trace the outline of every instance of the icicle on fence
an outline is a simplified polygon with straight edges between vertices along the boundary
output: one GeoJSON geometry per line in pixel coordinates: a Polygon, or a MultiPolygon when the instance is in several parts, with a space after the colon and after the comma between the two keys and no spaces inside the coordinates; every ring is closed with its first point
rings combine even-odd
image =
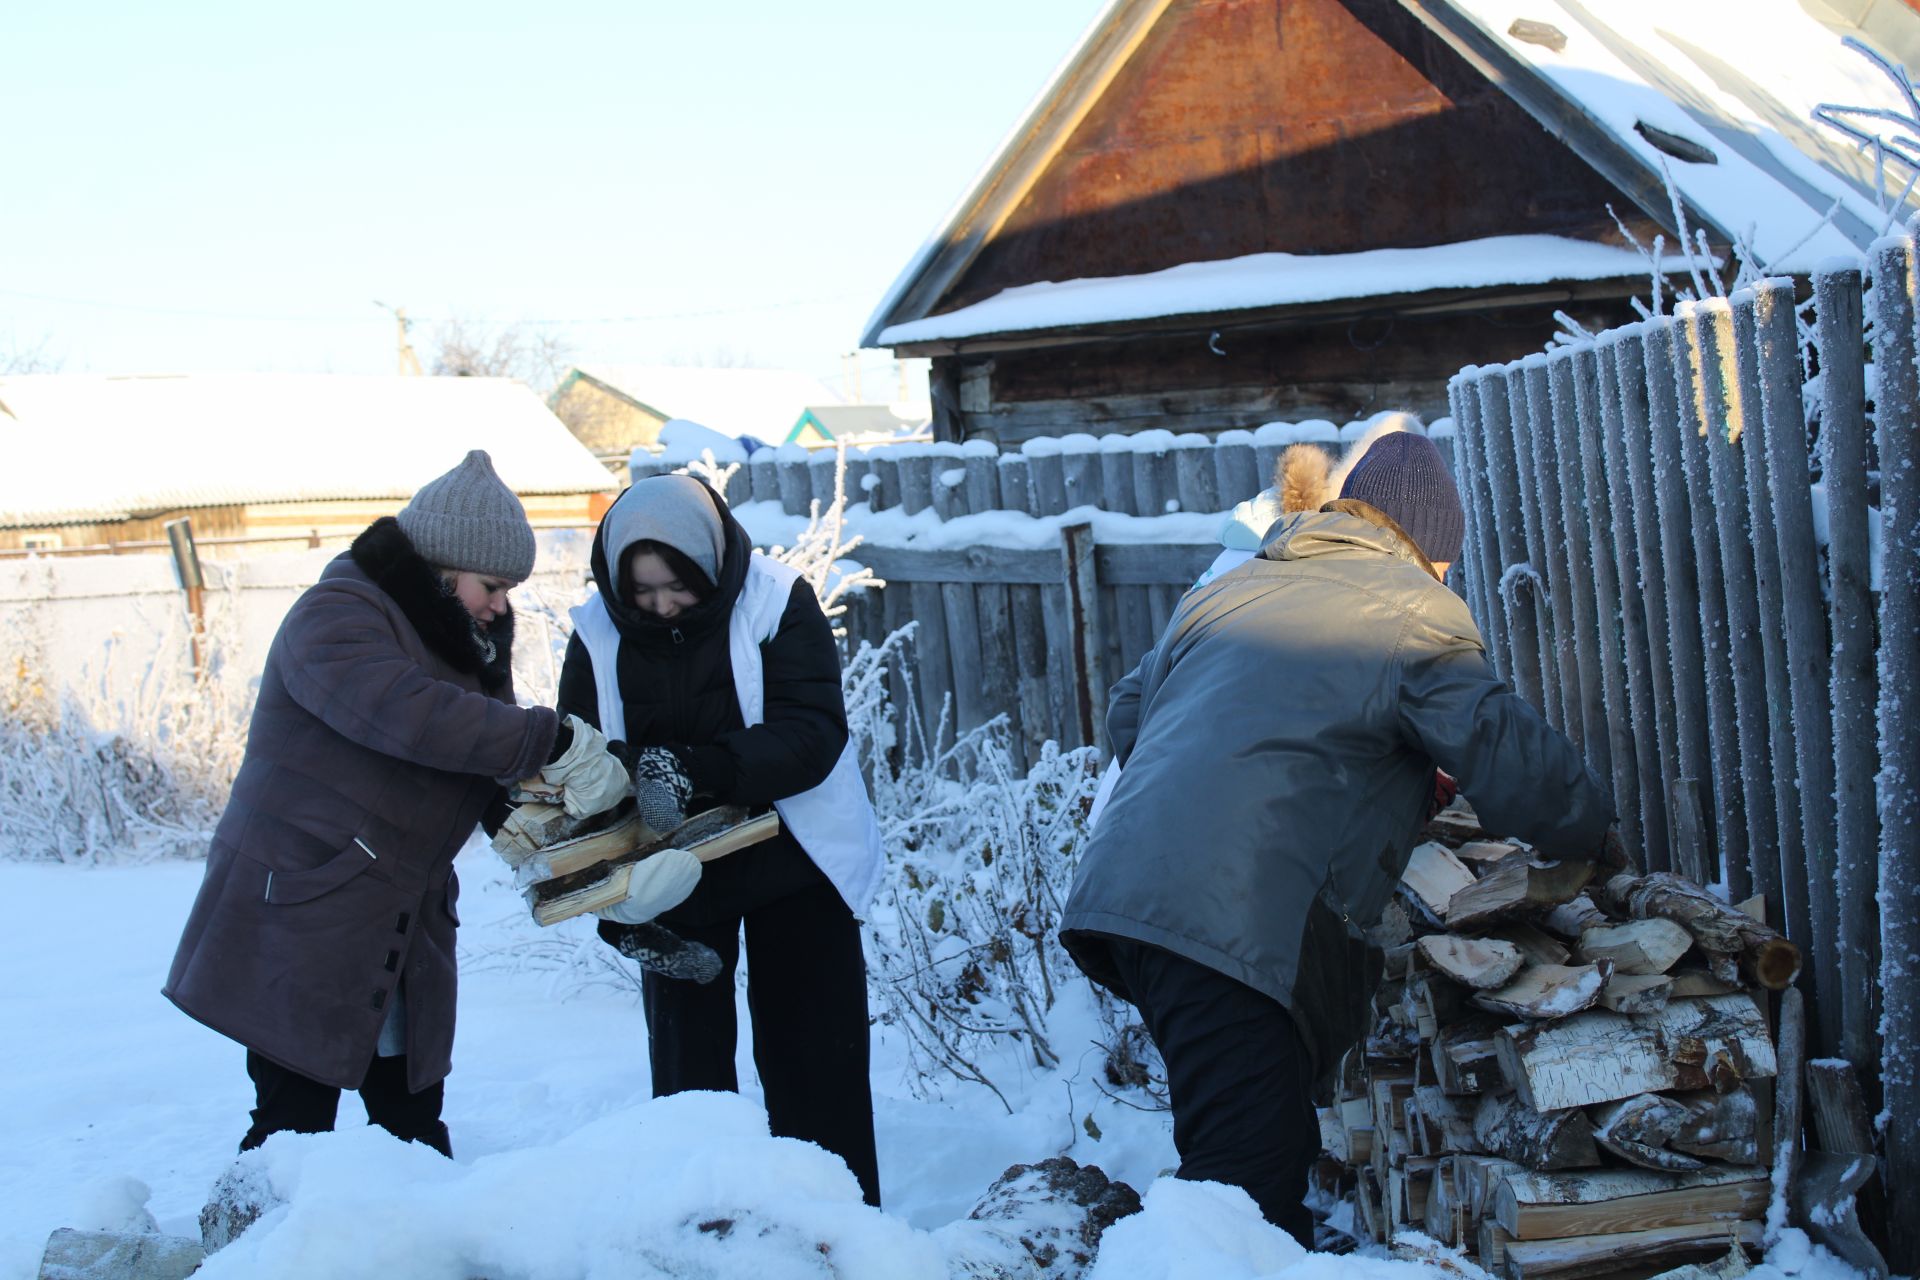
{"type": "Polygon", "coordinates": [[[1911,1258],[1920,1235],[1920,734],[1908,703],[1920,677],[1920,371],[1916,371],[1915,244],[1902,236],[1875,245],[1869,295],[1856,268],[1825,270],[1813,280],[1820,391],[1819,484],[1812,483],[1795,284],[1779,279],[1510,365],[1463,369],[1449,386],[1468,517],[1462,584],[1499,672],[1573,739],[1614,790],[1627,840],[1651,869],[1724,884],[1731,900],[1764,894],[1769,919],[1804,949],[1811,1053],[1848,1058],[1877,1087],[1895,1251],[1911,1258]],[[1870,430],[1865,371],[1869,336],[1875,377],[1870,430]],[[1876,563],[1868,529],[1877,513],[1884,535],[1876,563]]]}

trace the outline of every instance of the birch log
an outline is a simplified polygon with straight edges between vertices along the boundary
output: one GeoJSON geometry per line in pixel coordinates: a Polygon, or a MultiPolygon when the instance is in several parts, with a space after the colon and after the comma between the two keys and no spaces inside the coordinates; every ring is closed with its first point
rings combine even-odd
{"type": "Polygon", "coordinates": [[[1474,1116],[1474,1135],[1481,1148],[1530,1169],[1546,1171],[1596,1166],[1601,1162],[1588,1117],[1577,1108],[1543,1113],[1508,1095],[1484,1095],[1474,1116]]]}
{"type": "Polygon", "coordinates": [[[1503,1028],[1496,1040],[1503,1071],[1527,1106],[1546,1111],[1594,1104],[1665,1089],[1731,1088],[1739,1081],[1773,1076],[1776,1068],[1775,1050],[1755,1001],[1743,994],[1673,1001],[1657,1014],[1625,1015],[1593,1010],[1548,1025],[1503,1028]]]}
{"type": "Polygon", "coordinates": [[[1706,952],[1736,958],[1753,979],[1772,991],[1786,988],[1800,968],[1800,948],[1764,924],[1720,902],[1696,884],[1664,872],[1637,878],[1624,872],[1609,879],[1600,890],[1601,900],[1617,913],[1636,919],[1665,918],[1684,926],[1706,952]]]}

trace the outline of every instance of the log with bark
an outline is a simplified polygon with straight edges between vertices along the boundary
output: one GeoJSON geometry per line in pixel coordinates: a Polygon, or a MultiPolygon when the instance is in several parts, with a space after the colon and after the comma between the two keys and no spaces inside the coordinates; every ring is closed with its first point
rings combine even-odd
{"type": "Polygon", "coordinates": [[[1684,927],[1704,951],[1716,956],[1737,959],[1742,970],[1767,990],[1785,990],[1800,969],[1800,948],[1761,922],[1719,901],[1704,889],[1676,875],[1662,872],[1638,877],[1623,872],[1608,879],[1600,890],[1606,905],[1619,914],[1635,919],[1668,919],[1684,927]]]}
{"type": "Polygon", "coordinates": [[[1457,892],[1448,901],[1444,920],[1449,931],[1471,930],[1531,912],[1544,912],[1572,900],[1593,879],[1595,864],[1583,860],[1545,861],[1529,857],[1507,857],[1491,864],[1486,874],[1457,892]]]}

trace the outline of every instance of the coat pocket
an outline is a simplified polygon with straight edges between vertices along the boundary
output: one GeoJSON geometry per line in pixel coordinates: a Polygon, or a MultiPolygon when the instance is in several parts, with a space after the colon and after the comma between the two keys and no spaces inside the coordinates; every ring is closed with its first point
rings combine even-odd
{"type": "Polygon", "coordinates": [[[290,905],[309,902],[344,885],[371,868],[378,859],[357,840],[318,867],[300,871],[268,870],[265,894],[266,901],[276,905],[290,905]]]}

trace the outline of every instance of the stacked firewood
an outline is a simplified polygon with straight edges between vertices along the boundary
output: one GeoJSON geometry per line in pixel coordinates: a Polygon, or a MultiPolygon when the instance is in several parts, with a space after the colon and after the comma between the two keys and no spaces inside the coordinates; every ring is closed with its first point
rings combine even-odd
{"type": "Polygon", "coordinates": [[[1757,1249],[1771,1195],[1772,1079],[1780,1067],[1765,994],[1788,986],[1799,967],[1798,949],[1763,923],[1758,901],[1731,907],[1680,876],[1621,872],[1586,861],[1548,861],[1520,843],[1486,838],[1469,810],[1458,804],[1437,817],[1414,853],[1379,936],[1389,949],[1373,1033],[1342,1063],[1332,1105],[1321,1112],[1328,1185],[1352,1196],[1357,1231],[1382,1243],[1414,1230],[1477,1255],[1487,1272],[1520,1280],[1565,1280],[1710,1262],[1720,1270],[1743,1270],[1738,1254],[1757,1249]]]}

